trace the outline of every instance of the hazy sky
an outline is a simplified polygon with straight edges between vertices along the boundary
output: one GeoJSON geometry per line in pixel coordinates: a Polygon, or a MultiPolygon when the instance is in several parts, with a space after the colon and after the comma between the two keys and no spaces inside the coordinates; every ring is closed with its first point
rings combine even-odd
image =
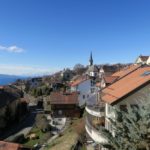
{"type": "Polygon", "coordinates": [[[115,63],[119,62],[124,63],[135,61],[136,57],[141,54],[146,55],[150,55],[150,0],[0,0],[0,73],[15,74],[33,74],[53,72],[66,67],[72,67],[77,63],[87,65],[90,53],[92,50],[94,59],[94,63],[98,64],[103,63],[115,63]]]}

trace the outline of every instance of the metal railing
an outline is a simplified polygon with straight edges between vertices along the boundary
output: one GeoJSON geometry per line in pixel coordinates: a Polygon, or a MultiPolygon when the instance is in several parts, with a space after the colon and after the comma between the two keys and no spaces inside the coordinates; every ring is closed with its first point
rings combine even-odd
{"type": "MultiPolygon", "coordinates": [[[[100,132],[100,129],[99,131],[97,127],[97,129],[91,125],[87,117],[85,118],[86,122],[85,127],[88,133],[94,141],[99,142],[106,143],[107,141],[104,137],[100,132]]],[[[99,128],[101,127],[100,125],[99,128]]]]}
{"type": "Polygon", "coordinates": [[[104,106],[100,106],[97,105],[93,106],[87,106],[88,109],[98,112],[105,112],[105,107],[104,106]]]}

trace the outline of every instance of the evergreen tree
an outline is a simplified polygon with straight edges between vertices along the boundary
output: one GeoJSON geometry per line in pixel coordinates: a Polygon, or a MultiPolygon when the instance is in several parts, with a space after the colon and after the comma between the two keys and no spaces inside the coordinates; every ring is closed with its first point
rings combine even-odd
{"type": "Polygon", "coordinates": [[[134,106],[135,107],[128,105],[126,110],[116,109],[114,109],[115,117],[116,115],[115,119],[108,118],[112,126],[112,131],[114,132],[111,132],[104,128],[100,128],[100,131],[108,141],[108,145],[102,145],[105,147],[109,147],[109,149],[114,150],[150,150],[150,137],[149,139],[150,131],[150,109],[149,111],[150,106],[149,104],[140,107],[134,106]]]}

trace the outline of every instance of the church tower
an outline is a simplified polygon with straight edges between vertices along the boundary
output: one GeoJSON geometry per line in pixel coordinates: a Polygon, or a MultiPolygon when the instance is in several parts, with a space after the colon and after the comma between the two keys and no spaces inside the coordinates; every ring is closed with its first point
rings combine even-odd
{"type": "Polygon", "coordinates": [[[89,61],[89,65],[92,66],[93,64],[93,62],[92,51],[90,57],[89,61]]]}
{"type": "Polygon", "coordinates": [[[88,68],[87,73],[90,77],[95,77],[93,78],[97,77],[98,73],[99,70],[97,66],[93,64],[93,61],[92,52],[91,52],[89,60],[89,64],[88,68]]]}

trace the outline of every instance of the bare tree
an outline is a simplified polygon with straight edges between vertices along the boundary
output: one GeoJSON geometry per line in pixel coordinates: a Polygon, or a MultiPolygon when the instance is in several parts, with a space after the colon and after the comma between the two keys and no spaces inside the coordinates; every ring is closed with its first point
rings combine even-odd
{"type": "Polygon", "coordinates": [[[85,69],[84,65],[78,63],[78,64],[75,65],[73,69],[75,73],[80,75],[84,73],[86,71],[86,67],[85,69]]]}

